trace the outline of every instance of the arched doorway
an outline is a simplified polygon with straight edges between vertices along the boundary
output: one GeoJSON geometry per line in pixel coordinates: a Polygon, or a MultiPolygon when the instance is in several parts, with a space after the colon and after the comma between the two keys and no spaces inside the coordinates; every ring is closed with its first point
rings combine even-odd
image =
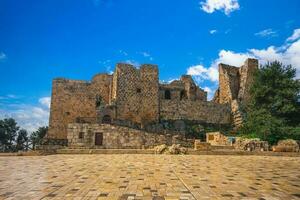
{"type": "Polygon", "coordinates": [[[111,117],[108,115],[104,115],[102,119],[102,123],[105,124],[111,124],[111,117]]]}

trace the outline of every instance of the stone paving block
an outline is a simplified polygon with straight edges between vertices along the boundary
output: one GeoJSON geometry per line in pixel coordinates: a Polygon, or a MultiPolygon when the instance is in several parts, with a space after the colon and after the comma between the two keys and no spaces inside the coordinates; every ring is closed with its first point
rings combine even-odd
{"type": "Polygon", "coordinates": [[[300,199],[300,157],[239,156],[182,155],[178,156],[162,155],[142,155],[126,154],[98,155],[59,155],[32,157],[0,157],[0,200],[15,199],[29,200],[36,199],[79,199],[140,199],[144,200],[177,199],[274,199],[300,199]]]}

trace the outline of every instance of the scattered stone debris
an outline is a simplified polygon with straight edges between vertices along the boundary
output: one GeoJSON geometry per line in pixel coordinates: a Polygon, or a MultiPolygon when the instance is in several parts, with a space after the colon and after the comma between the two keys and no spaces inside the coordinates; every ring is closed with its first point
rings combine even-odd
{"type": "Polygon", "coordinates": [[[187,148],[183,147],[179,144],[174,144],[170,146],[168,146],[164,144],[162,145],[161,145],[154,147],[155,153],[158,154],[175,154],[173,155],[180,154],[186,154],[188,150],[187,148]]]}
{"type": "Polygon", "coordinates": [[[167,149],[168,148],[167,145],[163,144],[161,145],[155,146],[154,149],[156,154],[163,154],[167,149]]]}
{"type": "Polygon", "coordinates": [[[234,145],[236,149],[246,151],[267,151],[269,150],[269,146],[267,141],[262,141],[258,138],[254,138],[248,139],[250,138],[245,138],[237,137],[234,145]]]}
{"type": "Polygon", "coordinates": [[[180,145],[178,144],[174,144],[168,148],[168,153],[171,154],[179,154],[180,152],[180,145]]]}
{"type": "Polygon", "coordinates": [[[274,152],[299,152],[299,146],[296,140],[291,139],[287,139],[285,140],[280,140],[277,145],[272,148],[274,152]]]}

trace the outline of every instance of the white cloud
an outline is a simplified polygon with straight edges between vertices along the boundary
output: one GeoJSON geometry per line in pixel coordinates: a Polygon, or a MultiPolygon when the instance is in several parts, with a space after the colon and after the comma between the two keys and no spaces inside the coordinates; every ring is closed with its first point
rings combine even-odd
{"type": "Polygon", "coordinates": [[[107,65],[112,62],[110,61],[112,60],[107,59],[109,60],[102,60],[98,61],[99,64],[103,65],[107,65]]]}
{"type": "Polygon", "coordinates": [[[134,60],[126,60],[125,63],[132,65],[136,67],[137,67],[141,64],[140,63],[134,60]]]}
{"type": "Polygon", "coordinates": [[[207,99],[210,100],[213,98],[214,94],[213,89],[210,89],[212,88],[205,86],[207,87],[202,88],[205,89],[203,90],[207,92],[207,99]]]}
{"type": "Polygon", "coordinates": [[[277,31],[275,31],[271,29],[266,29],[264,30],[263,30],[259,32],[255,33],[255,36],[264,37],[274,37],[278,36],[277,31]]]}
{"type": "Polygon", "coordinates": [[[127,52],[123,50],[119,50],[119,53],[125,56],[128,56],[128,53],[127,52]]]}
{"type": "Polygon", "coordinates": [[[152,61],[153,59],[153,58],[150,53],[146,52],[139,52],[139,55],[140,53],[143,57],[148,58],[150,58],[148,59],[152,61]]]}
{"type": "Polygon", "coordinates": [[[7,100],[12,99],[17,99],[21,97],[13,94],[7,94],[9,95],[0,96],[0,100],[7,99],[7,100]]]}
{"type": "Polygon", "coordinates": [[[159,81],[161,85],[162,84],[169,84],[176,80],[180,80],[180,78],[170,78],[166,80],[161,80],[159,81]]]}
{"type": "Polygon", "coordinates": [[[141,54],[145,57],[150,57],[151,55],[147,52],[141,52],[141,54]]]}
{"type": "Polygon", "coordinates": [[[0,110],[0,119],[3,118],[11,117],[15,119],[20,127],[25,129],[30,132],[36,131],[38,127],[42,126],[46,126],[48,125],[49,115],[49,108],[50,98],[48,97],[43,97],[39,99],[39,103],[38,105],[26,104],[19,104],[15,103],[11,104],[3,104],[4,106],[1,105],[0,110]]]}
{"type": "Polygon", "coordinates": [[[259,60],[260,64],[264,64],[268,62],[271,62],[276,60],[281,62],[286,65],[292,65],[297,71],[297,78],[300,78],[300,38],[297,40],[294,39],[296,38],[295,33],[297,33],[296,29],[293,34],[290,38],[294,38],[288,40],[292,42],[285,43],[278,47],[272,46],[262,49],[250,49],[244,52],[238,53],[228,50],[222,50],[219,52],[219,56],[212,64],[209,68],[216,68],[219,63],[229,64],[235,66],[241,66],[247,58],[255,58],[259,60]]]}
{"type": "Polygon", "coordinates": [[[218,81],[218,64],[222,63],[234,66],[242,66],[247,58],[255,58],[259,60],[260,64],[265,64],[276,60],[281,62],[286,65],[292,65],[297,71],[296,78],[300,78],[300,37],[297,41],[293,40],[298,37],[293,37],[297,31],[294,31],[293,35],[289,41],[294,41],[292,42],[285,43],[278,47],[272,46],[262,49],[255,49],[255,48],[247,50],[244,52],[236,52],[228,50],[219,50],[218,58],[213,61],[209,67],[205,67],[202,65],[198,65],[190,66],[187,70],[187,74],[192,75],[195,80],[198,84],[206,80],[210,81],[213,84],[209,87],[203,87],[208,93],[208,99],[211,99],[213,94],[212,91],[218,81]]]}
{"type": "Polygon", "coordinates": [[[291,42],[296,40],[299,39],[300,39],[300,29],[295,29],[293,35],[288,38],[287,41],[291,42]]]}
{"type": "Polygon", "coordinates": [[[43,97],[39,99],[39,102],[40,104],[45,106],[50,109],[51,98],[49,97],[43,97]]]}
{"type": "Polygon", "coordinates": [[[210,34],[214,34],[217,33],[217,30],[210,30],[209,32],[210,34]]]}
{"type": "Polygon", "coordinates": [[[201,8],[204,11],[208,13],[212,13],[215,11],[219,10],[224,11],[226,15],[228,15],[235,10],[238,10],[240,6],[239,5],[238,0],[207,0],[204,2],[200,2],[201,8]]]}
{"type": "Polygon", "coordinates": [[[3,60],[7,58],[6,54],[4,52],[0,52],[0,60],[3,60]]]}
{"type": "Polygon", "coordinates": [[[188,75],[192,75],[198,82],[200,82],[204,80],[209,80],[215,82],[219,81],[218,80],[218,69],[216,67],[212,67],[206,68],[202,65],[194,65],[196,66],[192,66],[187,69],[187,73],[188,75]]]}
{"type": "Polygon", "coordinates": [[[217,68],[219,63],[222,63],[235,66],[240,66],[248,57],[252,57],[249,54],[245,53],[236,53],[232,51],[221,50],[219,53],[219,58],[218,58],[212,63],[211,67],[217,68]]]}

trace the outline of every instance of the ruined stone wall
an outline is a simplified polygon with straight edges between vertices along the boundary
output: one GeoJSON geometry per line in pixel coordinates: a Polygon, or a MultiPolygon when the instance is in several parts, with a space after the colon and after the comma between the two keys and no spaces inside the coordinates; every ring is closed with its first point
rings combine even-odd
{"type": "Polygon", "coordinates": [[[254,59],[247,59],[244,64],[239,70],[240,76],[240,89],[238,94],[238,98],[241,102],[242,104],[246,104],[249,102],[250,98],[250,90],[252,83],[253,85],[254,75],[255,73],[258,68],[258,60],[254,59]]]}
{"type": "MultiPolygon", "coordinates": [[[[182,82],[178,81],[174,81],[170,84],[160,84],[159,89],[159,99],[165,99],[166,97],[166,92],[167,90],[170,94],[169,96],[170,98],[171,99],[178,99],[178,101],[181,97],[181,92],[183,92],[185,90],[184,85],[182,82]]],[[[185,96],[184,99],[187,99],[187,95],[185,92],[185,96]]]]}
{"type": "Polygon", "coordinates": [[[127,120],[132,121],[136,123],[146,124],[150,122],[157,122],[159,117],[158,78],[158,71],[157,66],[153,65],[142,65],[139,70],[128,64],[118,64],[117,67],[116,72],[114,76],[113,87],[114,100],[116,104],[117,111],[116,112],[117,118],[121,120],[127,120]]]}
{"type": "Polygon", "coordinates": [[[160,118],[167,120],[174,120],[181,119],[200,121],[207,123],[218,124],[231,124],[231,114],[230,105],[226,104],[219,104],[212,102],[201,101],[179,100],[160,100],[160,118]]]}
{"type": "Polygon", "coordinates": [[[202,89],[196,85],[194,81],[190,75],[185,75],[181,76],[180,80],[175,80],[168,84],[164,83],[160,85],[159,90],[160,95],[160,99],[166,99],[165,96],[165,92],[168,90],[170,93],[170,99],[177,99],[179,100],[184,99],[188,99],[192,101],[207,101],[207,92],[206,92],[202,89]]]}
{"type": "Polygon", "coordinates": [[[224,103],[228,103],[235,99],[239,102],[245,103],[249,101],[250,97],[249,93],[251,85],[253,82],[254,73],[258,68],[258,60],[254,59],[247,59],[244,64],[244,65],[240,67],[236,67],[223,64],[219,64],[219,87],[215,94],[213,101],[219,103],[223,104],[224,103]]]}
{"type": "Polygon", "coordinates": [[[202,89],[197,86],[194,81],[190,75],[183,75],[180,80],[184,83],[185,90],[187,94],[188,99],[191,100],[198,100],[207,101],[207,92],[206,92],[202,89]]]}
{"type": "Polygon", "coordinates": [[[69,148],[95,148],[118,149],[133,149],[150,148],[156,146],[156,145],[167,144],[169,145],[173,143],[173,139],[171,135],[163,135],[145,132],[145,131],[133,129],[125,127],[117,126],[106,124],[82,124],[74,123],[68,125],[68,144],[69,148]],[[95,145],[95,133],[103,133],[103,138],[102,145],[95,145]],[[82,132],[83,136],[80,140],[79,135],[82,132]]]}
{"type": "Polygon", "coordinates": [[[50,112],[49,126],[49,130],[46,137],[53,139],[67,139],[67,125],[70,123],[74,123],[78,118],[82,118],[86,121],[95,122],[96,118],[96,111],[95,107],[96,99],[96,95],[100,95],[104,102],[108,102],[109,96],[109,87],[111,80],[112,76],[105,74],[95,75],[91,82],[70,80],[64,79],[54,79],[52,85],[51,107],[50,112]]]}
{"type": "Polygon", "coordinates": [[[113,76],[112,81],[111,87],[110,89],[109,104],[111,104],[115,103],[117,94],[118,76],[119,78],[120,74],[120,70],[117,66],[115,70],[115,71],[112,76],[113,76]]]}
{"type": "Polygon", "coordinates": [[[141,85],[142,105],[142,109],[140,113],[141,119],[142,124],[146,124],[152,122],[158,122],[159,120],[159,85],[158,70],[157,66],[153,65],[142,65],[140,69],[141,85]]]}
{"type": "Polygon", "coordinates": [[[243,122],[244,115],[242,107],[246,105],[250,100],[250,89],[253,82],[255,72],[258,68],[258,60],[254,59],[247,59],[244,64],[240,68],[222,64],[219,64],[219,87],[216,92],[213,101],[220,104],[229,103],[231,104],[231,109],[233,121],[234,129],[238,129],[242,126],[243,122]]]}
{"type": "Polygon", "coordinates": [[[236,99],[239,91],[240,82],[239,84],[240,77],[239,72],[239,68],[227,65],[221,64],[219,64],[219,95],[218,93],[219,102],[217,102],[222,104],[226,103],[229,103],[231,100],[236,99]]]}

